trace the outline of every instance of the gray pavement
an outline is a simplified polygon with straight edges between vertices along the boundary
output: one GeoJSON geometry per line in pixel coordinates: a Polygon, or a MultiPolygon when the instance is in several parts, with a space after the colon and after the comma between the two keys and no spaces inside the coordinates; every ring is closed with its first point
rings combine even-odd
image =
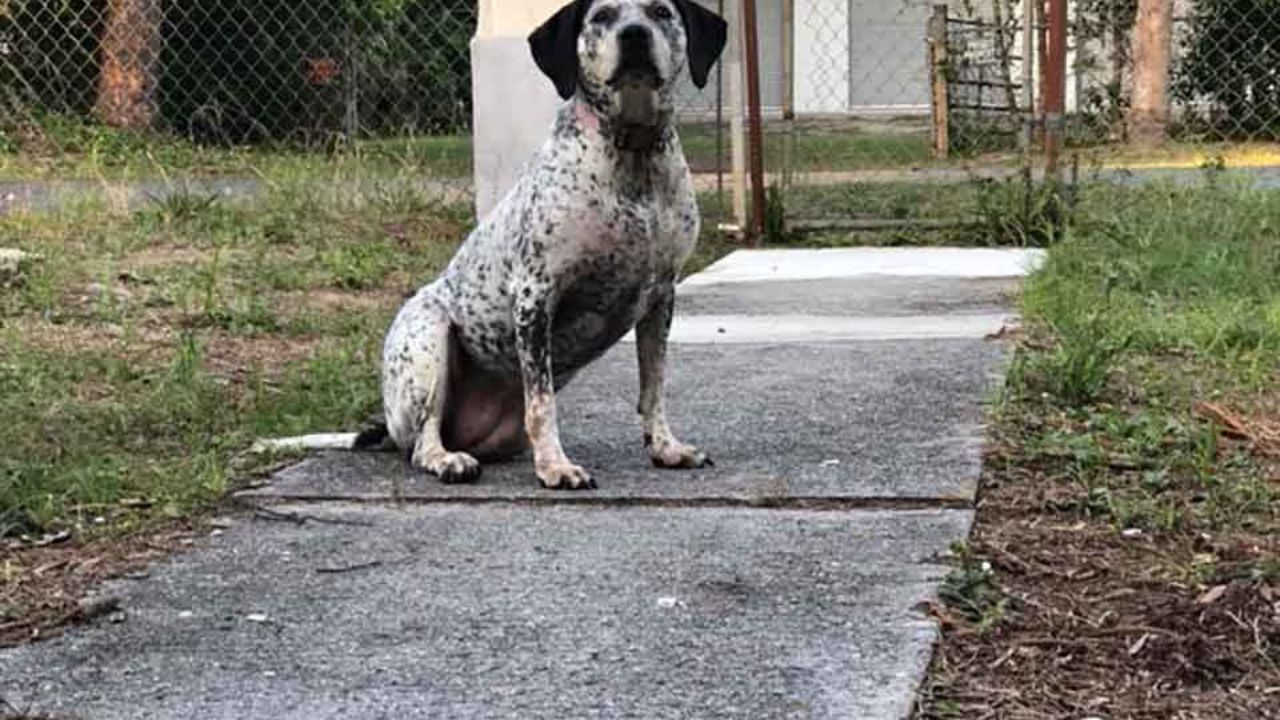
{"type": "Polygon", "coordinates": [[[154,579],[113,585],[128,610],[127,620],[73,633],[69,638],[0,655],[0,672],[11,698],[36,700],[40,710],[96,720],[298,718],[897,718],[907,711],[935,630],[913,609],[945,570],[933,561],[938,538],[963,535],[969,512],[771,512],[736,509],[434,506],[402,510],[338,506],[290,508],[367,525],[249,523],[158,571],[154,579]]]}
{"type": "MultiPolygon", "coordinates": [[[[651,469],[643,451],[635,401],[637,382],[633,346],[621,345],[569,385],[560,396],[561,429],[568,454],[594,474],[601,488],[592,494],[554,494],[555,502],[599,502],[605,499],[775,504],[808,499],[856,500],[908,498],[968,501],[979,469],[980,404],[1001,361],[1001,346],[979,339],[741,346],[679,345],[672,348],[668,400],[671,423],[678,435],[706,450],[716,462],[716,468],[691,472],[661,472],[651,469]]],[[[529,459],[487,466],[478,484],[448,486],[407,470],[399,454],[341,454],[311,460],[279,474],[270,486],[252,492],[263,497],[364,500],[386,498],[399,481],[407,498],[422,500],[548,498],[534,481],[529,459]]]]}
{"type": "Polygon", "coordinates": [[[798,262],[738,253],[681,289],[683,317],[759,318],[785,306],[789,332],[724,345],[713,327],[676,332],[668,403],[677,432],[714,454],[716,469],[686,473],[654,470],[645,462],[634,412],[634,347],[624,343],[570,385],[561,402],[566,446],[601,482],[598,492],[558,493],[538,489],[527,458],[489,467],[477,485],[448,487],[406,472],[395,454],[331,454],[304,461],[240,498],[271,512],[242,514],[227,529],[153,568],[145,579],[112,581],[99,592],[119,598],[124,615],[72,630],[57,640],[0,653],[0,695],[19,707],[78,718],[843,718],[896,720],[908,714],[936,632],[918,605],[933,596],[945,569],[939,558],[969,531],[980,453],[982,406],[1003,369],[1004,347],[985,338],[1012,280],[984,278],[979,261],[970,280],[936,278],[936,301],[930,299],[927,278],[899,276],[937,261],[938,255],[898,256],[876,276],[858,272],[876,264],[858,251],[835,251],[798,262]],[[819,321],[833,316],[913,319],[911,303],[929,316],[919,340],[885,325],[882,339],[828,340],[819,321]]]}

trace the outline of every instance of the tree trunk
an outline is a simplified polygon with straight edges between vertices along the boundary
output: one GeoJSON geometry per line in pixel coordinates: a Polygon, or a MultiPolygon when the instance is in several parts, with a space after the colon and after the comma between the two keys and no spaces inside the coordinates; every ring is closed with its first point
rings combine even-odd
{"type": "Polygon", "coordinates": [[[160,32],[163,15],[160,0],[109,0],[106,20],[101,43],[101,68],[95,109],[101,120],[112,126],[143,131],[151,127],[156,113],[157,68],[161,46],[160,32]]]}
{"type": "Polygon", "coordinates": [[[1128,117],[1129,138],[1131,142],[1141,145],[1155,145],[1165,141],[1169,114],[1168,91],[1172,34],[1172,0],[1139,0],[1132,43],[1133,73],[1133,91],[1128,117]]]}

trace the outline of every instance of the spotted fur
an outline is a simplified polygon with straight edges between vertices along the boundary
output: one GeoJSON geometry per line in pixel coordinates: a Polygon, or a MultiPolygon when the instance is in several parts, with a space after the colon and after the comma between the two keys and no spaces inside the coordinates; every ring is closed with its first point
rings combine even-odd
{"type": "Polygon", "coordinates": [[[724,22],[687,0],[578,0],[560,11],[529,38],[535,58],[566,99],[550,136],[501,202],[479,223],[438,279],[424,287],[401,308],[386,337],[383,360],[384,411],[388,434],[413,465],[449,482],[471,480],[479,474],[479,460],[514,455],[531,446],[538,477],[547,488],[595,487],[590,475],[566,456],[559,438],[555,392],[635,327],[641,383],[639,406],[648,455],[660,467],[699,467],[710,462],[705,454],[675,439],[666,421],[662,401],[663,376],[676,280],[695,243],[700,222],[689,172],[674,125],[674,80],[691,64],[698,82],[724,46],[724,22]]]}

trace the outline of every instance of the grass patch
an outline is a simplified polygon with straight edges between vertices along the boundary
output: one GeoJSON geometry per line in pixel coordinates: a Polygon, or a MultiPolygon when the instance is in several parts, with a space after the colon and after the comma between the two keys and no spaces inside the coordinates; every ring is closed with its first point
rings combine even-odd
{"type": "Polygon", "coordinates": [[[239,476],[234,461],[255,435],[352,426],[378,406],[376,371],[381,335],[404,294],[440,270],[470,226],[469,212],[401,187],[357,196],[274,183],[273,190],[251,202],[231,202],[192,192],[177,192],[120,215],[91,202],[52,213],[0,216],[0,244],[40,254],[16,284],[0,292],[0,411],[11,419],[0,430],[0,444],[11,450],[0,461],[0,535],[37,534],[67,529],[91,534],[160,517],[181,516],[220,497],[239,476]]]}
{"type": "Polygon", "coordinates": [[[1053,188],[1018,177],[999,179],[976,178],[929,181],[866,181],[825,185],[796,185],[784,192],[776,187],[769,188],[767,216],[777,226],[769,236],[785,238],[789,236],[805,246],[890,245],[937,245],[979,247],[1039,247],[1053,242],[1067,212],[1067,196],[1053,188]],[[806,226],[804,233],[791,233],[792,224],[806,226]],[[865,224],[865,228],[847,229],[851,225],[865,224]]]}
{"type": "MultiPolygon", "coordinates": [[[[766,172],[781,172],[785,166],[789,142],[793,170],[797,173],[861,170],[877,168],[894,168],[934,164],[928,128],[896,127],[889,123],[872,127],[853,121],[841,123],[837,121],[828,123],[799,123],[792,140],[787,137],[780,123],[767,123],[764,147],[764,159],[766,172]]],[[[717,139],[715,127],[702,124],[689,124],[680,128],[681,142],[691,167],[700,172],[714,171],[717,164],[717,139]]],[[[730,166],[730,138],[727,129],[722,136],[725,170],[730,166]]]]}
{"type": "Polygon", "coordinates": [[[923,718],[1100,716],[1105,717],[1268,718],[1280,680],[1275,602],[1280,596],[1280,514],[1277,510],[1280,447],[1271,443],[1280,427],[1280,313],[1280,263],[1274,233],[1280,218],[1280,193],[1224,185],[1196,188],[1149,187],[1121,193],[1085,190],[1076,220],[1061,243],[1051,247],[1047,266],[1028,282],[1023,301],[1030,332],[1021,343],[994,418],[975,535],[953,577],[960,592],[938,611],[945,633],[916,716],[923,718]],[[973,611],[975,599],[987,595],[1010,600],[998,617],[973,611]],[[974,567],[991,567],[990,588],[974,583],[974,567]]]}
{"type": "MultiPolygon", "coordinates": [[[[367,139],[328,147],[299,147],[282,144],[247,147],[224,147],[195,144],[181,137],[138,133],[110,128],[69,116],[47,115],[20,126],[0,129],[0,178],[11,180],[67,179],[145,179],[170,176],[305,176],[348,179],[410,175],[467,181],[473,169],[471,136],[464,134],[367,139]]],[[[900,167],[932,164],[928,130],[917,122],[832,122],[800,123],[791,146],[794,170],[798,173],[900,167]]],[[[691,166],[698,172],[713,172],[718,162],[715,127],[700,123],[686,123],[681,128],[682,143],[691,166]]],[[[770,124],[765,147],[766,167],[771,171],[782,171],[788,142],[779,125],[770,124]]],[[[729,139],[723,136],[727,171],[729,139]]]]}
{"type": "Polygon", "coordinates": [[[305,177],[341,180],[409,175],[466,181],[472,170],[471,138],[466,135],[419,136],[363,140],[332,147],[308,148],[284,144],[243,147],[223,147],[196,144],[180,137],[115,129],[67,116],[47,115],[16,127],[0,128],[0,180],[87,179],[149,179],[163,177],[226,176],[305,177]]]}

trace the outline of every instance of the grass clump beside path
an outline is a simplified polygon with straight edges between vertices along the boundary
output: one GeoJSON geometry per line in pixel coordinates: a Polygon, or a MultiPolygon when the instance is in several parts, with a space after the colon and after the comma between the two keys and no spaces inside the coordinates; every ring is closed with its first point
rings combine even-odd
{"type": "Polygon", "coordinates": [[[0,291],[0,415],[0,537],[128,526],[158,515],[175,517],[220,496],[235,479],[232,460],[256,435],[352,426],[376,407],[376,359],[382,333],[404,293],[420,285],[445,263],[470,223],[467,213],[403,191],[359,197],[323,196],[311,188],[279,187],[249,205],[181,193],[120,216],[90,204],[53,213],[0,216],[0,247],[14,247],[40,256],[0,291]]]}
{"type": "Polygon", "coordinates": [[[1193,189],[1085,190],[1075,224],[1025,290],[1024,309],[1028,324],[994,417],[974,537],[961,549],[936,611],[945,631],[917,715],[922,718],[1280,718],[1280,555],[1280,291],[1280,193],[1225,185],[1193,189]]]}

